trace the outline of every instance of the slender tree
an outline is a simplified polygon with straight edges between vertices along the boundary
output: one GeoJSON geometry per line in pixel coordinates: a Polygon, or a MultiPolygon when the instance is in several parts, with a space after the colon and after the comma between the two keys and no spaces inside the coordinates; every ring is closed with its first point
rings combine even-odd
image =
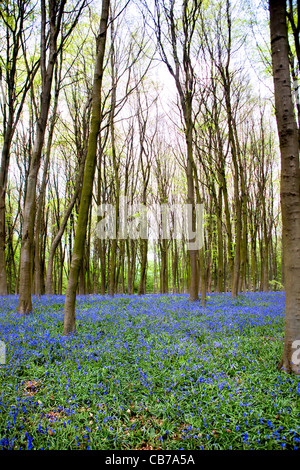
{"type": "Polygon", "coordinates": [[[62,26],[66,26],[63,20],[65,12],[65,7],[67,0],[49,0],[47,7],[45,0],[41,0],[41,41],[40,58],[41,82],[41,92],[39,112],[36,124],[36,131],[35,140],[31,156],[24,209],[23,218],[20,266],[20,276],[19,299],[18,311],[21,315],[29,313],[32,309],[31,291],[32,287],[33,245],[36,201],[36,190],[38,174],[41,162],[50,105],[52,84],[57,57],[59,52],[67,38],[77,23],[81,12],[87,0],[83,0],[81,4],[78,13],[66,32],[61,30],[62,26]],[[60,45],[57,41],[61,32],[61,40],[60,45]]]}
{"type": "Polygon", "coordinates": [[[5,40],[6,54],[3,70],[0,64],[0,82],[3,99],[0,107],[3,118],[3,144],[0,165],[0,295],[7,294],[5,251],[5,200],[10,158],[11,145],[15,131],[23,109],[27,93],[36,74],[39,65],[39,61],[34,62],[30,67],[27,62],[28,68],[27,73],[22,84],[22,74],[18,74],[17,61],[21,60],[22,52],[26,62],[26,49],[25,31],[29,22],[33,15],[33,6],[27,1],[20,0],[17,2],[11,2],[7,1],[1,2],[0,11],[0,19],[3,26],[4,36],[1,35],[1,42],[5,40]]]}
{"type": "Polygon", "coordinates": [[[67,288],[64,312],[64,324],[63,333],[64,335],[76,332],[75,315],[75,310],[76,292],[78,284],[79,274],[82,263],[85,238],[92,195],[93,185],[96,163],[98,137],[100,129],[101,119],[101,93],[103,74],[103,65],[104,61],[110,0],[103,0],[99,34],[96,39],[96,45],[97,49],[94,76],[92,96],[92,110],[90,132],[89,137],[82,189],[74,245],[67,288]]]}

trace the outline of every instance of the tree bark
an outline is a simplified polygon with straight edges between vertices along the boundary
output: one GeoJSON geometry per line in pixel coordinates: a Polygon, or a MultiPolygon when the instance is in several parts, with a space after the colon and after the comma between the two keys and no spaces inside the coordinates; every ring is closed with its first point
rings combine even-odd
{"type": "Polygon", "coordinates": [[[64,313],[64,323],[63,334],[70,334],[76,332],[75,315],[75,311],[76,293],[80,268],[82,264],[83,252],[91,200],[96,163],[98,136],[100,130],[101,118],[101,94],[103,71],[103,66],[105,51],[110,0],[103,0],[100,24],[100,32],[97,38],[97,52],[94,76],[92,100],[92,113],[90,130],[82,190],[78,218],[71,264],[66,294],[64,313]]]}
{"type": "Polygon", "coordinates": [[[42,89],[40,103],[40,113],[36,127],[36,137],[30,164],[24,209],[20,261],[20,278],[18,311],[21,315],[29,313],[32,309],[31,293],[32,285],[33,240],[36,202],[36,189],[38,173],[41,161],[50,104],[51,98],[51,91],[54,69],[57,59],[57,39],[60,29],[62,18],[64,5],[67,0],[62,0],[60,7],[59,13],[56,12],[56,2],[52,1],[49,4],[49,42],[50,46],[47,67],[46,66],[47,41],[46,36],[46,8],[44,0],[42,3],[41,45],[41,63],[42,89]]]}
{"type": "Polygon", "coordinates": [[[269,0],[271,45],[273,73],[275,96],[275,107],[281,155],[281,175],[280,188],[283,234],[284,273],[285,281],[285,330],[283,355],[277,368],[300,375],[300,365],[293,362],[294,347],[293,342],[300,339],[300,214],[299,156],[298,134],[291,92],[290,75],[288,53],[288,35],[286,21],[286,2],[279,0],[269,0]]]}

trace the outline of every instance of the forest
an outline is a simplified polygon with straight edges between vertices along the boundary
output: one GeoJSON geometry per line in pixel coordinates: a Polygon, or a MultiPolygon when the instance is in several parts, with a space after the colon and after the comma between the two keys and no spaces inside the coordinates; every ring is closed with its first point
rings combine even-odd
{"type": "Polygon", "coordinates": [[[299,160],[300,126],[299,71],[300,63],[300,1],[260,0],[0,0],[0,306],[0,382],[11,390],[11,396],[0,395],[0,409],[4,417],[0,426],[0,449],[229,449],[297,449],[299,444],[300,306],[300,196],[299,160]],[[219,414],[213,429],[206,430],[214,413],[219,414]],[[242,417],[242,405],[249,414],[249,422],[242,417]]]}

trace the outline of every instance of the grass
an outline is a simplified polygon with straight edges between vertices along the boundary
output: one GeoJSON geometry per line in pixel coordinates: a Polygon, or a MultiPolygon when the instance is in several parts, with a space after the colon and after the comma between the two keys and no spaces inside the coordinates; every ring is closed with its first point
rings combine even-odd
{"type": "Polygon", "coordinates": [[[115,296],[78,296],[76,312],[78,333],[71,337],[62,337],[64,297],[58,296],[34,298],[32,315],[21,318],[17,315],[17,296],[0,297],[0,339],[6,343],[6,364],[0,366],[0,449],[107,449],[111,450],[156,449],[223,449],[300,449],[300,379],[276,370],[283,346],[284,310],[284,294],[279,291],[266,294],[256,293],[241,295],[234,301],[229,294],[209,295],[207,308],[202,308],[200,303],[190,303],[186,295],[115,296]]]}

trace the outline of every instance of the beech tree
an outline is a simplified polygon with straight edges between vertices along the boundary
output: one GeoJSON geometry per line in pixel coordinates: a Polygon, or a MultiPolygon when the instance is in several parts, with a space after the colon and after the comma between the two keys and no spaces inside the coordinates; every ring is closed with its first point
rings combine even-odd
{"type": "Polygon", "coordinates": [[[75,8],[75,19],[67,15],[64,17],[67,0],[49,0],[47,7],[45,0],[41,0],[41,28],[40,51],[41,89],[39,112],[36,124],[35,139],[30,162],[26,195],[23,217],[22,238],[21,247],[19,300],[18,311],[21,315],[29,313],[32,309],[31,291],[32,287],[33,245],[36,201],[36,191],[38,174],[41,162],[46,129],[51,99],[51,93],[53,77],[58,54],[73,29],[77,23],[82,10],[85,5],[86,0],[79,4],[79,9],[75,8]],[[71,22],[67,31],[60,29],[67,24],[68,20],[71,22]],[[59,44],[59,35],[61,35],[59,44]]]}
{"type": "Polygon", "coordinates": [[[0,79],[2,99],[1,107],[1,111],[3,118],[3,143],[0,166],[0,295],[7,295],[6,267],[5,256],[5,200],[12,141],[22,112],[26,97],[39,66],[39,61],[27,62],[27,57],[26,42],[28,38],[28,33],[24,33],[28,27],[28,23],[32,20],[34,7],[31,3],[25,0],[20,0],[16,2],[2,1],[0,9],[0,18],[3,23],[4,27],[1,33],[1,40],[6,47],[5,62],[0,63],[0,79]],[[17,67],[17,61],[21,61],[22,53],[24,58],[24,68],[27,63],[27,73],[20,72],[17,67]]]}
{"type": "Polygon", "coordinates": [[[83,257],[83,251],[86,234],[90,205],[92,197],[93,184],[96,164],[98,137],[101,121],[101,93],[103,74],[103,65],[104,61],[108,19],[109,14],[110,0],[103,0],[99,34],[96,40],[96,45],[97,49],[94,76],[92,95],[92,105],[90,130],[83,181],[77,225],[68,283],[67,287],[64,311],[64,323],[63,334],[67,334],[74,333],[76,329],[75,318],[75,309],[76,293],[79,275],[83,257]]]}
{"type": "Polygon", "coordinates": [[[285,330],[283,355],[277,368],[300,375],[300,364],[293,363],[292,358],[295,347],[293,343],[300,340],[300,285],[299,281],[300,273],[300,190],[299,157],[299,146],[298,133],[292,96],[289,61],[288,32],[286,18],[286,2],[281,0],[269,0],[271,45],[275,98],[275,106],[281,157],[281,173],[280,188],[282,219],[282,229],[285,287],[285,330]]]}

